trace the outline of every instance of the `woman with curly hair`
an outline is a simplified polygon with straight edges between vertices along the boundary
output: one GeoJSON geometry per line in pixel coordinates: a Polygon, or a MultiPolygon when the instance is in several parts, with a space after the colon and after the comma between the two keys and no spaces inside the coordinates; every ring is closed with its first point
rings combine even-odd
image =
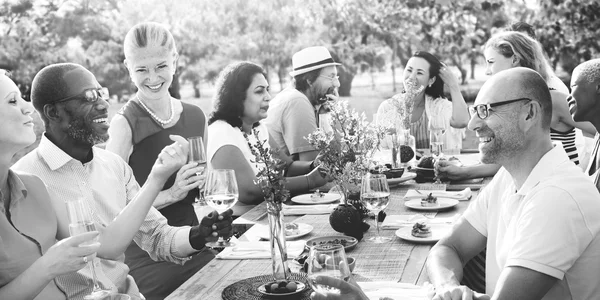
{"type": "MultiPolygon", "coordinates": [[[[259,66],[250,62],[240,62],[230,64],[221,72],[217,81],[216,92],[213,100],[214,110],[209,117],[207,155],[208,160],[213,169],[234,169],[239,189],[239,201],[233,209],[237,217],[265,199],[260,187],[254,183],[260,167],[256,164],[248,144],[257,142],[252,132],[254,128],[258,133],[258,138],[262,141],[271,140],[265,125],[259,122],[266,118],[271,97],[265,71],[259,66]],[[247,141],[244,135],[249,136],[247,141]]],[[[313,188],[323,185],[326,181],[310,161],[288,161],[288,170],[294,169],[293,174],[306,174],[286,178],[286,187],[292,194],[306,192],[313,188]]]]}

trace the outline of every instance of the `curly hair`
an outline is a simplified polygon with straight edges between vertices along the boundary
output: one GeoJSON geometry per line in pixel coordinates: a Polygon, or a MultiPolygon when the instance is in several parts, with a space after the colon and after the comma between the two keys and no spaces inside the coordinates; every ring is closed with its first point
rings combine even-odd
{"type": "Polygon", "coordinates": [[[584,79],[589,83],[600,83],[600,59],[593,59],[582,63],[575,68],[573,72],[573,77],[577,76],[584,79]]]}
{"type": "Polygon", "coordinates": [[[255,75],[260,74],[267,77],[263,68],[258,65],[251,62],[240,62],[232,63],[225,67],[220,73],[217,80],[216,91],[213,101],[213,112],[210,114],[208,122],[209,125],[218,120],[222,120],[228,123],[233,127],[242,127],[242,122],[241,118],[244,113],[244,102],[246,97],[246,93],[255,75]]]}
{"type": "Polygon", "coordinates": [[[301,92],[304,92],[310,88],[309,82],[313,82],[316,81],[320,74],[322,67],[321,69],[317,69],[306,73],[300,74],[294,77],[294,84],[296,89],[301,92]]]}
{"type": "Polygon", "coordinates": [[[442,65],[438,58],[428,52],[424,51],[416,51],[412,57],[419,57],[424,59],[430,64],[429,70],[430,78],[436,77],[436,80],[432,85],[425,88],[425,94],[429,95],[435,99],[443,96],[444,82],[439,75],[439,72],[442,66],[442,65]]]}
{"type": "Polygon", "coordinates": [[[519,59],[519,64],[520,66],[532,69],[537,72],[547,81],[552,73],[551,74],[551,69],[545,57],[541,44],[534,39],[523,33],[514,31],[505,31],[493,35],[486,43],[485,48],[491,48],[507,58],[514,56],[519,59]]]}

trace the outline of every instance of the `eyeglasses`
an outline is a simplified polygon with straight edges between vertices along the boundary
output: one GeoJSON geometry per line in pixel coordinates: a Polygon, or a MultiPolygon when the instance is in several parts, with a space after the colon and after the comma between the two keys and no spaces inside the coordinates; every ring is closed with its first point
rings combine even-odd
{"type": "Polygon", "coordinates": [[[91,88],[85,90],[81,93],[68,97],[55,101],[53,103],[59,103],[75,99],[80,98],[90,103],[96,103],[100,99],[108,101],[109,99],[109,93],[108,88],[104,87],[99,88],[91,88]]]}
{"type": "Polygon", "coordinates": [[[481,119],[486,119],[489,115],[490,111],[493,111],[491,107],[495,107],[504,105],[516,102],[525,100],[532,101],[532,99],[528,98],[517,98],[519,99],[515,99],[498,102],[489,104],[485,104],[475,105],[469,106],[469,111],[470,115],[478,114],[476,115],[481,119]]]}
{"type": "Polygon", "coordinates": [[[339,80],[339,76],[338,75],[331,77],[324,75],[319,75],[319,77],[322,77],[330,79],[332,82],[332,84],[335,80],[339,80]]]}

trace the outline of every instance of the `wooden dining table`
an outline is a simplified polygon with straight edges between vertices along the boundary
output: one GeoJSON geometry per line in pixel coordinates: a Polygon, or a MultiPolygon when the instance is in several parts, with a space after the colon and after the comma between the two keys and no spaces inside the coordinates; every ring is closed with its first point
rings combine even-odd
{"type": "MultiPolygon", "coordinates": [[[[380,228],[380,235],[388,237],[392,237],[391,241],[379,245],[366,240],[376,234],[374,220],[369,220],[371,227],[354,249],[348,251],[347,255],[356,258],[356,265],[352,275],[357,282],[366,281],[392,281],[420,285],[428,281],[425,263],[432,244],[418,244],[401,239],[395,235],[396,229],[386,230],[380,228]]],[[[185,300],[200,299],[205,300],[222,299],[221,294],[226,287],[236,282],[254,276],[271,274],[271,259],[251,259],[229,260],[215,258],[166,298],[173,300],[185,300]]],[[[427,212],[417,211],[406,207],[404,197],[409,189],[437,189],[441,187],[432,183],[423,183],[419,184],[411,180],[391,187],[390,203],[385,210],[388,215],[401,215],[424,214],[428,217],[450,217],[464,212],[471,201],[461,201],[454,207],[438,212],[427,212]]],[[[262,203],[238,218],[234,222],[234,227],[238,230],[247,231],[240,237],[241,241],[258,241],[258,235],[255,229],[257,224],[265,225],[269,223],[266,213],[266,204],[262,203]]],[[[313,226],[313,230],[308,234],[300,239],[306,240],[314,237],[334,235],[342,235],[333,230],[329,224],[329,213],[319,215],[285,216],[285,222],[307,223],[313,226]]],[[[480,188],[491,179],[487,178],[476,184],[446,184],[446,190],[458,190],[468,186],[472,187],[472,199],[475,199],[480,188]]],[[[298,272],[301,267],[290,259],[288,264],[292,272],[298,272]]]]}

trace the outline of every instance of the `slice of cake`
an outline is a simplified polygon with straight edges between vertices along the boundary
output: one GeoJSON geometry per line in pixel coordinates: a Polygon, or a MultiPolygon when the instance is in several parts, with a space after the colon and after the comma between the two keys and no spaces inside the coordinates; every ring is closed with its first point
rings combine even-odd
{"type": "Polygon", "coordinates": [[[431,232],[430,228],[426,223],[422,222],[418,222],[413,225],[413,228],[411,232],[412,236],[420,238],[424,238],[429,237],[431,236],[431,232]]]}
{"type": "Polygon", "coordinates": [[[285,232],[286,236],[290,236],[297,235],[299,232],[299,227],[297,223],[285,223],[285,232]]]}
{"type": "Polygon", "coordinates": [[[433,207],[438,206],[437,197],[432,196],[432,193],[431,193],[426,197],[421,199],[421,206],[426,207],[433,207]]]}

